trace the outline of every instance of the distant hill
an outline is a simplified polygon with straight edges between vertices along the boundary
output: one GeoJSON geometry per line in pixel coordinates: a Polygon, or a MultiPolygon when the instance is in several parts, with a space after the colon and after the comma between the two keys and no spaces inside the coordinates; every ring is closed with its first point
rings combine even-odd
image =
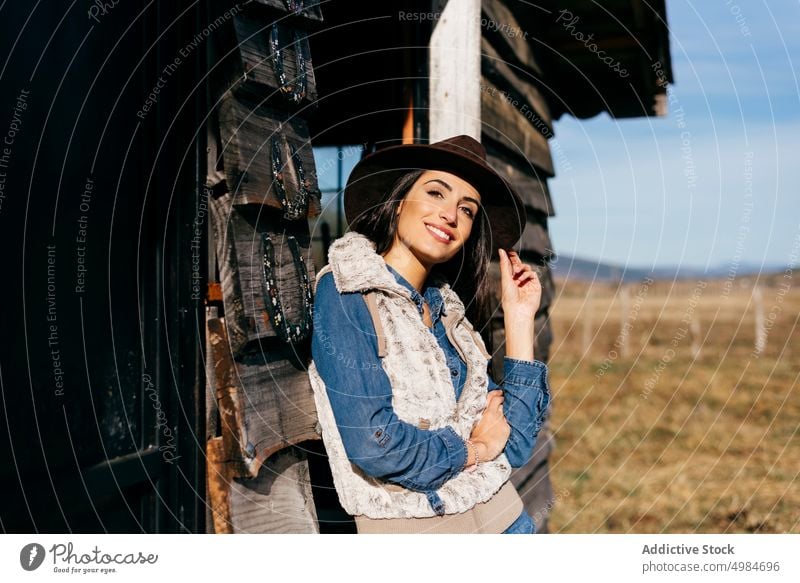
{"type": "Polygon", "coordinates": [[[566,279],[596,281],[617,281],[621,279],[626,282],[639,281],[647,277],[655,279],[691,279],[702,278],[713,279],[734,276],[750,276],[758,274],[771,274],[784,271],[785,267],[777,265],[758,265],[745,263],[713,265],[707,270],[689,266],[660,266],[653,268],[628,265],[620,265],[558,254],[557,259],[551,263],[554,276],[560,279],[566,279]]]}

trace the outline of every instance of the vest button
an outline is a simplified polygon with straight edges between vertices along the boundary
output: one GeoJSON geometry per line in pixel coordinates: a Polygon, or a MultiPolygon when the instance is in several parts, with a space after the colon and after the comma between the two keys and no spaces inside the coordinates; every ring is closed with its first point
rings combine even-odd
{"type": "Polygon", "coordinates": [[[453,368],[451,370],[451,375],[454,377],[458,376],[458,373],[457,369],[453,368]]]}

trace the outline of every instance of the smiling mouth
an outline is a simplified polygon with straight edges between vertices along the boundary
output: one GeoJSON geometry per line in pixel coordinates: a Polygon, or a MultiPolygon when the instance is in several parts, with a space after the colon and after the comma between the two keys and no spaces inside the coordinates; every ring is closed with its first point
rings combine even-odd
{"type": "Polygon", "coordinates": [[[426,228],[432,235],[436,239],[441,242],[447,243],[451,242],[451,238],[443,231],[437,228],[430,225],[426,224],[426,228]]]}

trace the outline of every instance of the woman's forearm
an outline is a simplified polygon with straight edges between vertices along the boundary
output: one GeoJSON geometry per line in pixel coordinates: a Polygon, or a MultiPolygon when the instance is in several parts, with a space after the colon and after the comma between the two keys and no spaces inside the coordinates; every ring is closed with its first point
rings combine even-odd
{"type": "Polygon", "coordinates": [[[539,431],[545,420],[551,397],[548,376],[547,365],[539,361],[531,362],[511,359],[507,357],[504,360],[504,371],[503,388],[505,397],[504,404],[504,412],[511,428],[511,434],[504,451],[512,468],[522,467],[529,461],[532,455],[539,431]]]}
{"type": "Polygon", "coordinates": [[[534,320],[528,320],[524,321],[520,320],[514,321],[512,316],[507,314],[504,319],[505,327],[505,352],[506,356],[522,360],[534,361],[534,320]]]}

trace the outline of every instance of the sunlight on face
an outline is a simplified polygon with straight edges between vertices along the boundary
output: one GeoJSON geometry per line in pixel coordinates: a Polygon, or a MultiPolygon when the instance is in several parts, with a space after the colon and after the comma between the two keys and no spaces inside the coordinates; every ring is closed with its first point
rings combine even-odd
{"type": "Polygon", "coordinates": [[[422,263],[429,266],[448,261],[462,248],[469,237],[478,216],[481,196],[471,184],[455,175],[444,171],[426,171],[419,177],[398,207],[398,238],[422,263]]]}

